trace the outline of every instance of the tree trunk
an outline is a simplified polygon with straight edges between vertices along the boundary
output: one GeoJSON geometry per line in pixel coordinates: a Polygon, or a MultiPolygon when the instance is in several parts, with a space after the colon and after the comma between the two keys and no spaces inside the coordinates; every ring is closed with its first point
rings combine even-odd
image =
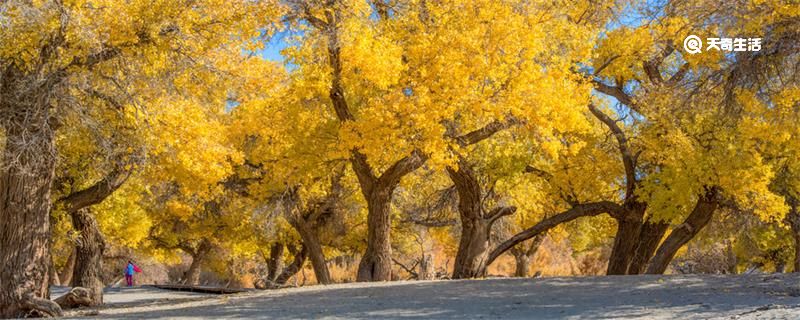
{"type": "MultiPolygon", "coordinates": [[[[31,114],[20,109],[21,116],[29,119],[4,119],[5,135],[5,147],[0,175],[0,318],[22,317],[28,315],[58,316],[62,313],[61,308],[55,303],[49,300],[50,232],[50,211],[51,205],[50,192],[54,174],[55,160],[54,136],[48,123],[47,111],[40,110],[39,114],[31,114]]],[[[3,108],[15,108],[4,104],[3,108]]]]}
{"type": "Polygon", "coordinates": [[[418,231],[420,242],[420,247],[421,253],[417,274],[417,280],[431,280],[435,278],[435,270],[432,244],[428,228],[423,226],[418,226],[418,231]]]}
{"type": "MultiPolygon", "coordinates": [[[[352,150],[351,163],[368,206],[368,231],[367,248],[359,264],[356,281],[390,281],[392,272],[392,257],[390,235],[391,222],[390,207],[392,194],[402,178],[406,175],[420,167],[427,159],[419,150],[414,150],[412,154],[399,160],[388,168],[381,175],[376,175],[364,154],[356,148],[352,150]]],[[[338,120],[343,123],[356,120],[348,105],[343,85],[341,49],[337,19],[338,21],[340,14],[335,7],[326,12],[326,18],[331,23],[325,32],[327,39],[328,62],[331,68],[329,97],[331,101],[338,120]]]]}
{"type": "Polygon", "coordinates": [[[793,197],[789,197],[787,201],[790,207],[790,210],[786,218],[791,229],[792,236],[794,241],[794,253],[793,272],[800,272],[800,210],[799,208],[800,204],[798,200],[793,197]]]}
{"type": "Polygon", "coordinates": [[[296,248],[290,247],[290,252],[294,254],[294,257],[292,263],[286,267],[280,275],[276,279],[275,283],[279,285],[284,285],[295,275],[301,270],[306,260],[308,252],[304,245],[298,253],[296,248]]]}
{"type": "Polygon", "coordinates": [[[74,248],[69,257],[66,264],[62,270],[60,276],[60,282],[65,286],[72,286],[72,279],[76,262],[76,251],[74,248]]]}
{"type": "Polygon", "coordinates": [[[634,251],[642,228],[642,220],[645,207],[641,204],[635,203],[634,204],[626,206],[623,215],[617,219],[618,226],[607,269],[607,275],[622,275],[626,274],[634,255],[634,251]]]}
{"type": "Polygon", "coordinates": [[[785,273],[786,271],[786,263],[784,260],[780,259],[775,262],[775,273],[785,273]]]}
{"type": "Polygon", "coordinates": [[[540,247],[546,235],[545,232],[534,237],[531,242],[527,248],[524,247],[520,248],[515,247],[511,252],[515,259],[515,277],[529,277],[530,263],[531,261],[540,247]]]}
{"type": "Polygon", "coordinates": [[[733,242],[729,240],[725,240],[726,248],[726,266],[727,264],[726,272],[729,274],[737,274],[738,259],[734,250],[733,246],[733,242]]]}
{"type": "Polygon", "coordinates": [[[463,159],[459,164],[458,170],[448,167],[447,171],[457,190],[459,199],[458,208],[462,230],[460,236],[458,250],[456,256],[453,274],[454,279],[476,278],[485,276],[489,256],[491,229],[494,221],[500,217],[514,212],[517,208],[509,207],[499,207],[486,214],[483,209],[481,185],[475,175],[463,159]]]}
{"type": "Polygon", "coordinates": [[[607,269],[607,275],[622,275],[626,274],[633,255],[633,251],[641,229],[641,223],[636,220],[629,220],[618,220],[618,226],[607,269]]]}
{"type": "Polygon", "coordinates": [[[195,251],[190,253],[192,257],[192,262],[188,270],[184,274],[184,284],[191,285],[199,285],[202,268],[206,258],[211,249],[211,245],[208,241],[204,239],[200,243],[195,251]]]}
{"type": "Polygon", "coordinates": [[[648,263],[654,254],[669,226],[669,223],[659,222],[652,222],[648,221],[643,224],[636,247],[634,251],[634,255],[628,269],[627,274],[640,274],[644,272],[648,263]]]}
{"type": "Polygon", "coordinates": [[[429,252],[425,254],[424,252],[419,264],[418,276],[418,280],[431,280],[435,279],[435,273],[433,259],[433,255],[429,252]]]}
{"type": "Polygon", "coordinates": [[[488,223],[481,218],[469,218],[461,217],[462,228],[458,250],[456,256],[453,274],[453,279],[461,279],[481,277],[485,277],[489,250],[489,240],[490,234],[488,223]]]}
{"type": "Polygon", "coordinates": [[[271,247],[270,251],[270,255],[268,263],[268,280],[271,282],[275,282],[283,268],[283,257],[285,245],[281,242],[275,242],[271,247]]]}
{"type": "Polygon", "coordinates": [[[203,261],[204,257],[200,255],[196,255],[192,257],[192,262],[188,270],[184,274],[184,278],[183,282],[187,285],[200,285],[200,278],[202,266],[203,261]]]}
{"type": "Polygon", "coordinates": [[[458,170],[448,167],[447,171],[458,192],[458,208],[461,225],[461,230],[458,249],[455,260],[453,275],[453,279],[460,279],[482,277],[486,275],[490,236],[489,223],[483,219],[481,197],[481,188],[477,179],[466,164],[460,163],[458,170]]]}
{"type": "Polygon", "coordinates": [[[49,281],[50,285],[60,286],[60,280],[57,273],[52,260],[52,255],[51,258],[49,269],[49,281]]]}
{"type": "Polygon", "coordinates": [[[514,255],[515,261],[515,270],[514,277],[528,277],[530,263],[531,259],[525,254],[514,255]]]}
{"type": "Polygon", "coordinates": [[[391,195],[397,185],[376,187],[374,191],[369,193],[368,204],[368,229],[367,248],[359,264],[357,275],[357,281],[390,281],[392,273],[392,255],[390,231],[391,231],[391,213],[390,209],[391,195]]]}
{"type": "Polygon", "coordinates": [[[76,256],[74,269],[74,273],[72,278],[74,287],[82,287],[88,289],[91,295],[91,306],[103,305],[103,292],[104,284],[101,278],[102,268],[102,258],[106,244],[95,219],[88,208],[85,208],[71,213],[72,221],[74,227],[80,234],[76,242],[76,256]]]}
{"type": "Polygon", "coordinates": [[[706,190],[706,193],[699,198],[693,210],[682,224],[674,229],[661,245],[649,265],[646,271],[647,274],[661,274],[665,272],[667,267],[674,257],[678,250],[700,232],[710,221],[718,205],[717,196],[717,189],[713,187],[706,190]]]}
{"type": "Polygon", "coordinates": [[[301,237],[304,247],[307,251],[308,258],[310,258],[317,282],[321,284],[331,284],[331,279],[322,247],[314,227],[300,217],[294,217],[292,220],[292,224],[301,237]]]}

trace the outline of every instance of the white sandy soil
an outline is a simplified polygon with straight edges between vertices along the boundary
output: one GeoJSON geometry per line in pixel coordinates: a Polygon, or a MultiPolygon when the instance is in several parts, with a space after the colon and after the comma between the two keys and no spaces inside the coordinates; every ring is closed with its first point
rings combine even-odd
{"type": "Polygon", "coordinates": [[[619,276],[524,279],[517,278],[455,281],[408,281],[377,283],[356,283],[262,291],[230,295],[214,295],[167,291],[149,287],[109,289],[105,296],[106,306],[98,309],[70,311],[68,315],[79,318],[128,319],[399,319],[415,318],[436,319],[800,319],[800,275],[777,274],[773,275],[747,275],[619,276]]]}

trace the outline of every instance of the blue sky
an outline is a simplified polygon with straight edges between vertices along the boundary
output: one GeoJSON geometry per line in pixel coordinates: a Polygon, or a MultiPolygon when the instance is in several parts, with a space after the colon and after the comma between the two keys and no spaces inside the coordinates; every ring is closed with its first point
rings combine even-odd
{"type": "Polygon", "coordinates": [[[290,34],[286,31],[282,31],[273,36],[270,40],[266,45],[264,49],[256,53],[265,59],[279,62],[283,62],[284,58],[281,54],[280,51],[287,47],[288,45],[286,41],[290,34]]]}

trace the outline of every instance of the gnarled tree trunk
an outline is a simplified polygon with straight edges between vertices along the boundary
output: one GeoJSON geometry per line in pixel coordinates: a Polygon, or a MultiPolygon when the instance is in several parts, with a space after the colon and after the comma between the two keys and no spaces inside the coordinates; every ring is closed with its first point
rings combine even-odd
{"type": "Polygon", "coordinates": [[[640,274],[644,272],[648,263],[654,254],[669,226],[669,224],[664,222],[655,222],[647,221],[642,226],[638,241],[634,250],[634,255],[629,266],[627,274],[640,274]]]}
{"type": "Polygon", "coordinates": [[[460,237],[458,250],[456,256],[453,274],[453,279],[458,279],[482,277],[486,275],[486,264],[488,259],[490,230],[487,222],[480,218],[461,218],[462,229],[460,237]]]}
{"type": "Polygon", "coordinates": [[[526,246],[521,244],[514,247],[510,250],[515,259],[515,277],[529,277],[529,272],[531,259],[533,258],[541,245],[547,233],[543,233],[534,237],[531,241],[531,243],[526,246]]]}
{"type": "Polygon", "coordinates": [[[97,224],[96,220],[88,208],[85,208],[71,213],[73,225],[79,232],[79,236],[76,242],[76,256],[73,277],[72,275],[73,286],[85,288],[89,290],[91,297],[91,305],[95,306],[103,304],[103,292],[104,284],[101,278],[102,268],[102,258],[106,244],[97,224]]]}
{"type": "Polygon", "coordinates": [[[695,236],[708,224],[712,217],[718,206],[718,201],[717,197],[718,191],[716,187],[711,187],[700,197],[692,211],[683,223],[674,229],[661,245],[655,255],[652,259],[646,271],[647,274],[661,274],[665,272],[667,267],[674,257],[678,250],[695,236]]]}
{"type": "MultiPolygon", "coordinates": [[[[0,172],[0,317],[20,317],[30,314],[56,316],[61,314],[61,308],[55,303],[49,300],[50,232],[50,191],[54,174],[55,156],[54,135],[49,126],[48,107],[41,110],[29,112],[20,111],[19,117],[31,117],[27,119],[4,119],[15,115],[4,115],[3,124],[6,140],[0,172]]],[[[1,105],[4,110],[15,106],[1,105]]]]}
{"type": "Polygon", "coordinates": [[[267,275],[268,281],[275,282],[283,268],[283,257],[285,245],[281,242],[276,242],[271,246],[269,259],[267,268],[268,268],[267,275]]]}
{"type": "Polygon", "coordinates": [[[391,232],[391,214],[390,210],[391,194],[397,185],[393,186],[381,186],[369,194],[368,201],[368,227],[367,248],[359,264],[357,276],[357,281],[390,281],[392,273],[391,267],[392,265],[391,232]]]}
{"type": "Polygon", "coordinates": [[[458,279],[482,277],[486,275],[486,271],[490,248],[491,227],[498,217],[514,213],[517,208],[511,207],[499,207],[487,213],[483,210],[481,186],[475,175],[463,159],[459,166],[458,170],[448,167],[447,171],[456,188],[459,198],[458,209],[462,229],[452,277],[458,279]]]}
{"type": "Polygon", "coordinates": [[[530,257],[524,254],[513,254],[515,261],[515,268],[514,277],[526,277],[528,276],[530,261],[531,261],[530,257]]]}
{"type": "Polygon", "coordinates": [[[307,255],[310,260],[318,283],[323,284],[331,284],[331,278],[327,265],[323,250],[315,229],[310,223],[305,221],[302,217],[295,217],[291,222],[291,223],[300,235],[303,242],[303,246],[307,251],[307,255]]]}
{"type": "Polygon", "coordinates": [[[633,257],[642,227],[642,223],[645,207],[643,204],[634,202],[624,207],[624,212],[617,220],[618,226],[607,269],[607,275],[626,275],[633,257]]]}
{"type": "Polygon", "coordinates": [[[288,265],[276,279],[275,283],[282,286],[286,284],[290,278],[295,275],[302,269],[307,257],[308,252],[305,246],[301,246],[301,249],[298,253],[296,247],[290,246],[289,251],[294,254],[294,257],[292,263],[288,265]]]}
{"type": "Polygon", "coordinates": [[[200,277],[202,269],[202,265],[204,264],[207,257],[212,248],[211,243],[207,240],[203,239],[200,243],[197,248],[188,253],[192,256],[192,261],[189,268],[184,274],[184,284],[191,285],[200,285],[200,277]]]}
{"type": "MultiPolygon", "coordinates": [[[[368,232],[367,247],[359,264],[357,275],[357,281],[390,281],[392,273],[391,242],[390,234],[391,222],[390,207],[392,194],[404,176],[420,167],[428,159],[420,151],[416,150],[410,155],[399,160],[392,165],[381,174],[376,174],[367,160],[367,156],[362,153],[357,149],[352,149],[351,163],[368,206],[368,232]]],[[[343,84],[341,50],[339,31],[341,14],[335,6],[325,12],[326,22],[319,19],[309,19],[314,27],[322,30],[327,37],[328,62],[331,69],[331,81],[329,91],[329,97],[338,120],[342,123],[356,120],[349,107],[343,84]]]]}

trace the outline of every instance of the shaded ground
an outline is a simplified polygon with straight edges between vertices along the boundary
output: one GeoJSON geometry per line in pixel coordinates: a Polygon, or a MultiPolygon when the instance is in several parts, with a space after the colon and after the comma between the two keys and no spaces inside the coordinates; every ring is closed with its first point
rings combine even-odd
{"type": "MultiPolygon", "coordinates": [[[[197,300],[212,297],[218,297],[215,295],[203,294],[191,292],[175,291],[163,290],[147,286],[142,287],[122,288],[121,287],[107,288],[104,291],[104,308],[116,308],[128,306],[135,306],[144,304],[165,303],[172,301],[176,301],[197,300]]],[[[55,299],[69,291],[70,287],[51,287],[51,298],[55,299]]]]}
{"type": "Polygon", "coordinates": [[[300,319],[315,318],[332,319],[417,318],[442,319],[663,319],[800,319],[800,276],[787,274],[725,276],[699,275],[683,276],[627,276],[484,280],[371,283],[360,283],[275,290],[224,296],[165,291],[153,288],[111,289],[104,298],[111,306],[99,310],[98,318],[121,319],[253,319],[300,319]]]}

